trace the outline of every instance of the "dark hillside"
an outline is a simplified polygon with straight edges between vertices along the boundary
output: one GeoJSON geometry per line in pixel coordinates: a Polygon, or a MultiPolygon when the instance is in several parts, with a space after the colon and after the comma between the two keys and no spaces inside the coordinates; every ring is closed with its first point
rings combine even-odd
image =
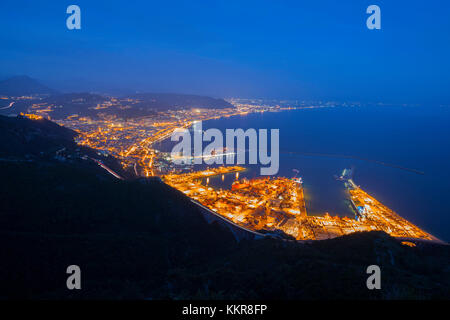
{"type": "Polygon", "coordinates": [[[0,116],[0,159],[3,161],[19,161],[36,162],[42,164],[48,162],[52,163],[59,162],[68,163],[75,167],[94,167],[98,171],[103,171],[92,159],[100,160],[109,167],[123,177],[133,177],[134,173],[124,172],[116,158],[103,155],[92,149],[77,145],[74,140],[78,133],[46,119],[33,120],[20,115],[16,117],[10,117],[0,116]]]}

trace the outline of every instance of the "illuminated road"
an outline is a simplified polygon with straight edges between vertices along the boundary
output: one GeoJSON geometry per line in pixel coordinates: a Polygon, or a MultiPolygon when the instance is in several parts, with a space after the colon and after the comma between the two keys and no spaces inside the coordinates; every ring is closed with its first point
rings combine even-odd
{"type": "Polygon", "coordinates": [[[13,107],[11,106],[13,106],[15,102],[11,102],[8,106],[0,108],[0,110],[3,110],[8,109],[13,107]]]}
{"type": "Polygon", "coordinates": [[[116,173],[111,169],[104,164],[103,163],[102,161],[91,158],[90,159],[92,160],[98,164],[98,165],[104,169],[109,173],[118,179],[123,180],[123,178],[119,175],[116,173]]]}

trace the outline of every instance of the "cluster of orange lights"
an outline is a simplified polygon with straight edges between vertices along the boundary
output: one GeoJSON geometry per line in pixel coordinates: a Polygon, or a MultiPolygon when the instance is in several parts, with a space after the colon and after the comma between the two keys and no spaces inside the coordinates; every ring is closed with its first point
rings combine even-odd
{"type": "MultiPolygon", "coordinates": [[[[384,231],[394,237],[430,240],[438,240],[400,216],[382,204],[355,185],[349,189],[351,200],[355,207],[355,211],[361,210],[357,213],[358,219],[330,215],[326,213],[322,216],[311,216],[307,215],[302,185],[295,180],[281,177],[269,178],[259,178],[251,180],[238,180],[238,173],[230,191],[210,187],[210,178],[217,175],[222,175],[222,181],[225,174],[245,170],[240,167],[221,167],[213,169],[181,174],[170,174],[163,176],[163,180],[168,184],[178,189],[194,200],[216,213],[243,227],[254,231],[277,232],[282,232],[298,240],[317,240],[328,239],[356,232],[379,230],[384,231]]],[[[407,240],[404,245],[410,245],[407,240]]]]}
{"type": "Polygon", "coordinates": [[[32,120],[42,120],[43,118],[44,117],[39,115],[33,114],[28,114],[20,113],[20,115],[28,118],[32,120]]]}

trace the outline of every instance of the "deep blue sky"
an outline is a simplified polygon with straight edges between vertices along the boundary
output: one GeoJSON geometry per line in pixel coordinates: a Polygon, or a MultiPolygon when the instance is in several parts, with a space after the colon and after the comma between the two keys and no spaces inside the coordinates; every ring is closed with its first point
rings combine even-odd
{"type": "Polygon", "coordinates": [[[195,93],[226,97],[230,96],[337,100],[348,101],[436,104],[450,104],[450,2],[433,0],[387,1],[374,0],[258,1],[105,1],[19,1],[1,0],[0,5],[0,77],[21,74],[27,74],[60,89],[67,90],[118,88],[148,91],[161,91],[195,93]],[[70,31],[66,29],[66,9],[71,3],[81,6],[82,30],[70,31]],[[366,27],[366,7],[371,4],[380,5],[382,15],[382,29],[370,31],[366,27]]]}

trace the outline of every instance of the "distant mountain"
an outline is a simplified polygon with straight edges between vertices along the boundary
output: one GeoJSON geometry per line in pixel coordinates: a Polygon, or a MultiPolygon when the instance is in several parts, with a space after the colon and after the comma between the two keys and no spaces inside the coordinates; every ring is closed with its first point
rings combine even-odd
{"type": "Polygon", "coordinates": [[[63,94],[53,95],[42,100],[41,102],[42,104],[58,106],[54,111],[50,114],[52,118],[57,119],[64,118],[72,114],[79,114],[84,116],[91,115],[95,113],[93,109],[99,104],[105,103],[107,100],[107,98],[100,95],[88,93],[65,93],[63,94]]]}
{"type": "Polygon", "coordinates": [[[5,80],[0,81],[0,95],[13,96],[33,95],[38,94],[55,94],[59,92],[50,88],[42,84],[36,80],[27,76],[16,76],[5,80]]]}
{"type": "Polygon", "coordinates": [[[137,99],[141,101],[139,107],[143,107],[148,109],[165,110],[170,109],[193,108],[215,109],[228,108],[233,108],[234,106],[228,102],[222,99],[213,98],[205,96],[171,93],[140,93],[128,96],[125,98],[137,99]]]}
{"type": "MultiPolygon", "coordinates": [[[[46,113],[53,119],[64,119],[71,115],[75,114],[85,117],[97,118],[101,116],[115,116],[121,118],[132,118],[150,116],[154,115],[159,111],[194,108],[211,109],[234,108],[234,106],[224,100],[203,96],[181,94],[161,93],[154,93],[136,94],[120,98],[116,98],[85,92],[75,93],[54,94],[43,98],[27,100],[15,101],[14,109],[6,109],[0,110],[3,114],[35,112],[38,109],[32,108],[33,104],[38,103],[42,109],[46,109],[46,113]]],[[[7,105],[11,102],[7,100],[3,105],[7,105]]]]}
{"type": "MultiPolygon", "coordinates": [[[[140,107],[139,104],[128,106],[128,101],[119,101],[113,98],[91,93],[81,92],[83,93],[68,93],[49,96],[38,102],[42,105],[57,106],[49,113],[52,119],[63,119],[71,115],[76,114],[80,116],[87,116],[93,118],[97,118],[100,114],[105,115],[116,116],[122,118],[130,118],[154,115],[156,111],[140,107]]],[[[29,107],[31,102],[30,100],[28,107],[29,107]]]]}

